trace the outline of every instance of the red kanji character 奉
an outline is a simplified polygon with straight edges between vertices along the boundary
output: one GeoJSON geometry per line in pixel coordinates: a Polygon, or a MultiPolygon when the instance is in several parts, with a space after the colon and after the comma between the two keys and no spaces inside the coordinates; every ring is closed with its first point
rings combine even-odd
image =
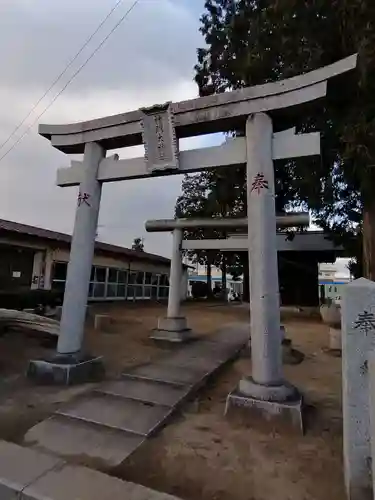
{"type": "Polygon", "coordinates": [[[264,174],[262,173],[258,173],[255,177],[252,183],[251,192],[256,190],[259,195],[261,191],[263,189],[268,189],[269,187],[268,182],[265,178],[264,174]]]}

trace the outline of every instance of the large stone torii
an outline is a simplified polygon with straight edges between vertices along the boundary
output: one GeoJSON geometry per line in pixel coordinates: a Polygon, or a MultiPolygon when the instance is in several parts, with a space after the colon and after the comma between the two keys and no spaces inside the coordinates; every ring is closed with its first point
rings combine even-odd
{"type": "Polygon", "coordinates": [[[85,356],[82,350],[85,314],[101,194],[102,183],[136,178],[185,173],[209,168],[247,164],[248,225],[249,263],[251,278],[251,307],[252,367],[257,379],[247,377],[240,381],[238,391],[233,394],[233,401],[272,412],[281,410],[276,406],[291,401],[299,405],[300,399],[298,391],[282,379],[281,355],[280,328],[279,298],[277,264],[274,177],[273,160],[320,154],[320,137],[318,132],[297,135],[294,128],[274,133],[273,126],[281,115],[305,112],[302,105],[326,96],[328,80],[334,80],[356,67],[357,56],[353,55],[329,66],[282,81],[176,103],[169,103],[100,119],[66,125],[40,125],[39,133],[51,141],[52,146],[68,154],[84,153],[83,162],[72,161],[71,167],[58,171],[57,182],[60,186],[79,185],[79,191],[57,351],[56,356],[49,360],[31,360],[29,366],[29,376],[69,383],[78,378],[89,377],[100,365],[100,360],[85,356]],[[246,137],[229,140],[220,146],[195,150],[178,152],[179,138],[245,128],[246,137]],[[145,157],[128,160],[118,160],[117,154],[106,159],[106,150],[142,144],[145,144],[145,157]]]}

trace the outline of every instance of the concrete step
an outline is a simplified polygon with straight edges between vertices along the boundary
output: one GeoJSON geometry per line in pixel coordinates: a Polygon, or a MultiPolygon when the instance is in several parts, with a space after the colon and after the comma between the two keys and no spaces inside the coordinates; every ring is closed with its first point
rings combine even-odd
{"type": "Polygon", "coordinates": [[[140,485],[118,479],[96,471],[83,467],[65,464],[59,468],[55,469],[44,475],[25,489],[19,500],[178,500],[176,497],[153,490],[140,485]]]}
{"type": "Polygon", "coordinates": [[[247,344],[249,339],[244,336],[243,338],[237,339],[230,342],[217,342],[213,340],[205,340],[201,342],[199,346],[189,346],[186,352],[191,353],[195,352],[196,348],[198,347],[202,353],[210,355],[210,354],[218,356],[220,354],[225,356],[228,353],[232,353],[243,346],[247,344]]]}
{"type": "Polygon", "coordinates": [[[147,436],[154,432],[161,424],[171,411],[171,407],[157,405],[111,395],[95,392],[84,396],[69,406],[58,411],[56,414],[62,415],[88,422],[102,425],[107,427],[124,431],[141,436],[147,436]]]}
{"type": "Polygon", "coordinates": [[[178,359],[184,366],[184,363],[196,358],[202,358],[207,359],[207,362],[216,362],[219,364],[236,355],[237,352],[242,349],[246,342],[238,342],[234,345],[228,344],[223,344],[207,341],[202,341],[199,345],[191,346],[180,352],[176,352],[169,357],[169,360],[178,359]]]}
{"type": "Polygon", "coordinates": [[[177,498],[145,487],[140,485],[118,479],[88,468],[69,464],[50,455],[0,440],[0,500],[7,500],[126,500],[178,500],[177,498]]]}
{"type": "Polygon", "coordinates": [[[188,370],[192,369],[195,370],[200,370],[209,372],[214,371],[224,362],[227,360],[225,359],[211,359],[206,356],[196,356],[188,357],[182,353],[177,353],[172,355],[167,359],[163,360],[163,363],[172,367],[182,367],[188,370]]]}
{"type": "Polygon", "coordinates": [[[145,365],[137,367],[123,374],[126,376],[134,378],[167,383],[182,386],[190,386],[194,385],[202,379],[210,371],[207,369],[196,369],[170,365],[166,363],[160,362],[145,365]]]}
{"type": "Polygon", "coordinates": [[[60,415],[55,415],[50,418],[36,425],[27,432],[24,438],[24,444],[34,449],[48,452],[80,464],[89,465],[104,470],[118,466],[144,441],[145,437],[81,420],[60,415]]]}
{"type": "Polygon", "coordinates": [[[155,404],[164,406],[173,407],[186,396],[189,387],[173,385],[150,380],[146,380],[128,377],[124,374],[122,379],[111,382],[102,386],[98,390],[98,392],[116,396],[155,404]]]}
{"type": "Polygon", "coordinates": [[[66,407],[58,411],[50,418],[30,429],[25,436],[25,444],[37,450],[46,450],[64,458],[102,470],[112,469],[122,463],[136,448],[165,423],[179,402],[198,389],[205,379],[224,363],[235,357],[248,340],[248,324],[241,328],[228,329],[227,334],[219,332],[220,341],[214,336],[186,346],[160,361],[136,367],[123,374],[120,380],[104,383],[94,391],[81,396],[66,407]]]}
{"type": "Polygon", "coordinates": [[[55,467],[62,464],[64,462],[58,458],[47,455],[41,454],[33,450],[25,449],[17,445],[0,440],[0,500],[17,500],[25,487],[55,467]]]}

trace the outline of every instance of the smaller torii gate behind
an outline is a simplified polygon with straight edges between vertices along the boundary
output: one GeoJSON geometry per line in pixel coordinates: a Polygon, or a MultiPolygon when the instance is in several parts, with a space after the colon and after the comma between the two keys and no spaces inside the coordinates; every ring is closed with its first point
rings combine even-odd
{"type": "MultiPolygon", "coordinates": [[[[189,219],[180,218],[174,219],[149,220],[145,224],[146,232],[173,232],[173,245],[171,259],[170,281],[167,316],[158,319],[158,327],[153,331],[151,339],[175,342],[183,342],[189,340],[191,331],[188,327],[186,318],[181,315],[180,305],[181,301],[182,265],[182,250],[197,249],[213,249],[227,251],[232,248],[244,251],[248,249],[248,238],[233,238],[234,242],[230,239],[204,240],[183,240],[183,231],[187,229],[199,229],[208,228],[229,231],[248,227],[248,218],[207,218],[189,219]]],[[[309,225],[309,212],[300,212],[283,215],[276,218],[276,228],[301,227],[309,225]]],[[[255,310],[254,315],[259,313],[255,310]]]]}

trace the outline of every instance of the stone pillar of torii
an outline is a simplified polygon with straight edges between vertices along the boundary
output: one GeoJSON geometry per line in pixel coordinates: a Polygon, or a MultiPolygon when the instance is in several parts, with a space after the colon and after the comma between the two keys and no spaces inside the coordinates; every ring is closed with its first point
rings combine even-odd
{"type": "Polygon", "coordinates": [[[237,390],[230,395],[230,402],[251,407],[268,414],[280,412],[279,403],[287,410],[290,402],[300,405],[299,392],[281,378],[280,321],[278,286],[273,161],[282,158],[293,158],[320,154],[320,133],[296,134],[295,128],[273,133],[273,125],[277,126],[278,117],[288,111],[288,120],[296,113],[307,112],[299,105],[322,98],[327,94],[327,80],[334,80],[356,66],[357,56],[353,55],[324,68],[282,81],[176,103],[168,103],[91,121],[66,125],[40,125],[39,133],[51,141],[52,146],[68,154],[84,153],[83,162],[72,161],[71,167],[59,170],[57,182],[60,186],[79,185],[79,192],[57,352],[50,360],[30,360],[29,375],[34,378],[67,383],[90,379],[101,367],[100,359],[91,357],[83,351],[84,313],[86,307],[100,201],[102,183],[130,179],[185,173],[225,166],[247,165],[247,186],[249,222],[248,233],[252,304],[251,325],[253,360],[253,376],[241,381],[237,390]],[[246,137],[232,139],[219,146],[179,152],[179,138],[242,129],[246,129],[246,137]],[[105,158],[107,150],[141,144],[145,145],[145,157],[120,161],[117,155],[105,158]]]}
{"type": "Polygon", "coordinates": [[[183,275],[183,268],[181,250],[183,235],[183,230],[180,228],[174,228],[173,233],[171,263],[169,285],[167,316],[159,319],[157,328],[152,335],[151,338],[155,340],[162,340],[172,342],[183,342],[190,339],[190,334],[191,330],[188,328],[186,318],[181,315],[181,290],[183,275]]]}

